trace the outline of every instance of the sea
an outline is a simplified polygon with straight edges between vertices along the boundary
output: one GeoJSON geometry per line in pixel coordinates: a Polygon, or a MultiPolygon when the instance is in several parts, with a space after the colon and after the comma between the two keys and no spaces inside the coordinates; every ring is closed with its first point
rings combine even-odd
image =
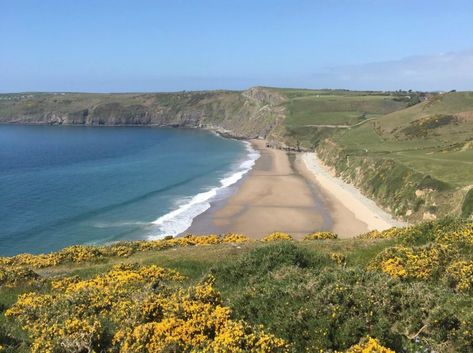
{"type": "Polygon", "coordinates": [[[134,127],[34,126],[0,125],[0,256],[9,256],[21,253],[43,253],[57,250],[73,244],[106,244],[122,240],[159,239],[167,235],[177,235],[186,231],[194,218],[208,209],[213,199],[221,197],[251,169],[259,155],[247,142],[224,138],[211,132],[193,129],[134,127]]]}

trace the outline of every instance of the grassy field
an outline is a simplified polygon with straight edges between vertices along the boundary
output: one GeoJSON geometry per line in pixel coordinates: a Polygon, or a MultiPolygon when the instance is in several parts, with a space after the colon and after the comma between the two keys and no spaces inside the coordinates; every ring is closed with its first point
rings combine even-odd
{"type": "Polygon", "coordinates": [[[366,195],[397,217],[413,222],[443,216],[447,214],[469,216],[473,207],[473,123],[473,92],[452,92],[441,94],[423,94],[407,92],[397,92],[391,93],[332,91],[282,90],[287,97],[286,106],[285,134],[281,134],[288,145],[310,149],[315,149],[321,159],[335,169],[337,174],[360,189],[366,195]]]}
{"type": "Polygon", "coordinates": [[[192,301],[193,305],[213,306],[218,312],[223,305],[231,309],[231,325],[244,322],[249,333],[262,325],[266,334],[284,339],[287,345],[283,350],[272,345],[264,350],[252,345],[242,335],[239,341],[230,335],[226,339],[223,352],[325,352],[346,351],[354,345],[370,336],[393,351],[410,353],[428,350],[450,353],[472,352],[473,334],[468,333],[473,321],[471,309],[473,302],[473,223],[459,220],[449,219],[408,228],[369,233],[357,239],[345,240],[332,239],[296,241],[246,241],[240,237],[238,243],[215,243],[219,238],[209,237],[199,245],[190,246],[185,242],[169,247],[165,241],[152,243],[124,243],[100,250],[105,257],[91,247],[77,247],[52,257],[58,259],[59,265],[47,266],[36,257],[0,258],[0,345],[8,352],[29,352],[33,343],[43,347],[50,344],[54,352],[86,352],[76,347],[98,344],[94,349],[98,352],[116,351],[107,347],[118,344],[107,338],[121,327],[127,332],[126,325],[157,325],[156,330],[167,322],[166,315],[180,315],[179,323],[175,323],[173,337],[183,336],[172,341],[135,331],[133,340],[140,342],[139,347],[128,342],[128,352],[187,352],[196,347],[192,344],[207,334],[211,344],[219,331],[214,327],[200,328],[195,316],[181,316],[185,306],[177,311],[167,309],[157,316],[135,316],[142,309],[149,313],[153,301],[161,302],[176,295],[175,300],[192,301]],[[141,282],[139,271],[158,271],[153,265],[178,271],[186,278],[166,285],[165,280],[141,282]],[[93,331],[86,344],[82,340],[91,322],[100,322],[104,331],[93,331]],[[70,331],[70,319],[85,320],[83,326],[70,331]],[[114,317],[124,310],[129,319],[115,322],[114,317]],[[21,267],[22,276],[8,277],[9,271],[18,272],[21,267]],[[151,346],[166,347],[161,350],[150,350],[151,346]],[[116,287],[110,284],[102,287],[104,281],[112,281],[116,287]],[[35,293],[24,298],[19,295],[31,292],[35,293]],[[54,327],[63,328],[53,335],[54,327]],[[111,296],[115,298],[111,303],[105,300],[111,296]],[[26,269],[34,270],[34,278],[26,269]],[[249,344],[245,349],[235,347],[249,344]],[[168,296],[159,297],[161,291],[168,296]]]}
{"type": "Polygon", "coordinates": [[[455,187],[465,187],[473,184],[473,149],[471,143],[473,139],[473,93],[449,93],[442,95],[436,96],[426,101],[406,109],[379,117],[361,126],[345,131],[341,131],[332,138],[340,145],[349,150],[375,157],[391,158],[419,172],[430,175],[455,187]]]}
{"type": "Polygon", "coordinates": [[[287,98],[282,105],[285,109],[284,132],[281,139],[290,145],[299,145],[306,148],[314,148],[320,140],[334,133],[337,127],[344,128],[405,108],[409,105],[410,99],[404,94],[362,91],[333,90],[276,89],[272,89],[287,98]]]}
{"type": "Polygon", "coordinates": [[[281,91],[288,99],[286,103],[286,118],[285,122],[286,126],[291,127],[310,125],[323,125],[327,124],[334,125],[353,125],[365,119],[393,112],[406,107],[406,97],[376,92],[334,91],[302,90],[291,90],[287,89],[281,91]]]}

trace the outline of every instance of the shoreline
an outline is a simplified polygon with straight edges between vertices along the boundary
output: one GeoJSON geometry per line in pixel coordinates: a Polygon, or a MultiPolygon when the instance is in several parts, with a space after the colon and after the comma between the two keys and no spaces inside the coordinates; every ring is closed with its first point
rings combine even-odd
{"type": "MultiPolygon", "coordinates": [[[[396,226],[403,226],[408,224],[394,219],[389,214],[377,206],[374,201],[367,198],[356,188],[331,175],[330,171],[316,156],[315,152],[297,152],[269,147],[264,139],[249,139],[234,135],[231,131],[208,125],[183,127],[185,128],[206,131],[222,138],[238,140],[249,144],[261,154],[268,152],[269,160],[266,164],[276,163],[274,170],[267,172],[267,166],[259,167],[259,159],[254,166],[242,175],[240,180],[228,186],[222,185],[223,192],[208,200],[208,208],[190,220],[190,226],[177,235],[179,236],[189,233],[199,234],[237,232],[258,238],[274,231],[285,231],[298,237],[314,231],[332,231],[338,234],[340,238],[348,238],[375,229],[381,230],[396,226]],[[251,194],[256,193],[264,197],[264,183],[257,182],[255,177],[259,173],[269,179],[282,179],[270,181],[273,200],[262,206],[251,194]],[[267,211],[279,215],[281,219],[263,214],[264,207],[267,211]],[[250,214],[250,208],[256,215],[250,214]],[[287,217],[287,221],[280,220],[287,217]]],[[[105,125],[99,127],[136,127],[173,129],[182,127],[170,125],[105,125]]],[[[167,214],[152,222],[157,225],[166,221],[169,215],[167,214]]],[[[78,126],[74,124],[60,124],[56,126],[78,126]]],[[[45,124],[31,124],[36,127],[45,124]]],[[[26,125],[12,123],[8,125],[26,125]]],[[[157,238],[162,236],[152,236],[149,238],[157,238]]]]}
{"type": "Polygon", "coordinates": [[[368,230],[383,230],[397,226],[399,227],[408,225],[406,223],[395,219],[388,213],[382,209],[372,200],[365,196],[356,188],[352,185],[347,183],[333,175],[330,170],[317,156],[315,152],[306,152],[301,155],[301,159],[306,167],[322,190],[329,194],[331,198],[335,199],[342,203],[350,210],[354,213],[355,217],[367,225],[368,230]]]}
{"type": "Polygon", "coordinates": [[[274,231],[282,231],[290,233],[297,238],[301,238],[306,234],[316,231],[336,231],[341,238],[349,238],[369,230],[367,224],[361,221],[341,202],[323,190],[304,167],[300,153],[293,153],[268,147],[265,140],[250,140],[253,147],[259,151],[260,156],[249,173],[231,188],[227,197],[212,201],[209,209],[195,218],[189,228],[180,235],[189,233],[200,234],[216,233],[220,234],[229,232],[242,233],[257,239],[262,237],[274,231]]]}
{"type": "MultiPolygon", "coordinates": [[[[150,235],[146,238],[150,240],[160,239],[168,235],[180,236],[186,233],[190,228],[197,218],[206,213],[220,200],[226,199],[239,182],[251,171],[256,161],[260,156],[258,150],[254,149],[252,144],[248,141],[242,141],[246,149],[246,157],[235,164],[235,168],[219,180],[219,185],[213,187],[205,191],[202,191],[194,195],[188,200],[173,210],[163,215],[151,222],[155,226],[160,228],[160,234],[154,235],[150,235]]],[[[212,133],[219,138],[228,139],[216,133],[212,133]]]]}

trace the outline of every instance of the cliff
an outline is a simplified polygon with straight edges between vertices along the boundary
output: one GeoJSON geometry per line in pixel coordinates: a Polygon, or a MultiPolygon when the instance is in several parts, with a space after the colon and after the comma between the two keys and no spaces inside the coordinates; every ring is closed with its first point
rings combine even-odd
{"type": "Polygon", "coordinates": [[[400,219],[414,223],[427,220],[432,220],[445,215],[462,215],[462,207],[466,194],[465,188],[455,187],[428,174],[417,171],[388,156],[375,157],[366,153],[345,149],[330,139],[325,139],[317,148],[317,154],[326,164],[330,166],[336,175],[345,181],[352,184],[368,197],[391,214],[400,219]]]}
{"type": "Polygon", "coordinates": [[[228,91],[217,91],[141,94],[94,94],[72,93],[39,93],[0,95],[0,123],[67,125],[113,126],[118,125],[193,127],[205,128],[240,138],[248,138],[267,137],[271,132],[283,119],[283,108],[279,105],[286,99],[276,92],[256,87],[242,92],[228,91]]]}

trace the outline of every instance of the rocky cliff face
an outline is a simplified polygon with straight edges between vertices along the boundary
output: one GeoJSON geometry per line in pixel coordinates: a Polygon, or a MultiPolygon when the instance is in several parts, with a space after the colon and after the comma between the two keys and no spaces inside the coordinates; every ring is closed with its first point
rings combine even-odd
{"type": "Polygon", "coordinates": [[[155,94],[78,94],[74,93],[56,94],[4,95],[0,101],[0,123],[40,124],[59,125],[88,125],[92,126],[105,125],[128,125],[194,127],[210,129],[236,137],[247,138],[268,137],[274,128],[284,119],[284,111],[280,105],[286,98],[273,91],[259,87],[240,92],[221,91],[199,92],[187,92],[155,94]]]}

